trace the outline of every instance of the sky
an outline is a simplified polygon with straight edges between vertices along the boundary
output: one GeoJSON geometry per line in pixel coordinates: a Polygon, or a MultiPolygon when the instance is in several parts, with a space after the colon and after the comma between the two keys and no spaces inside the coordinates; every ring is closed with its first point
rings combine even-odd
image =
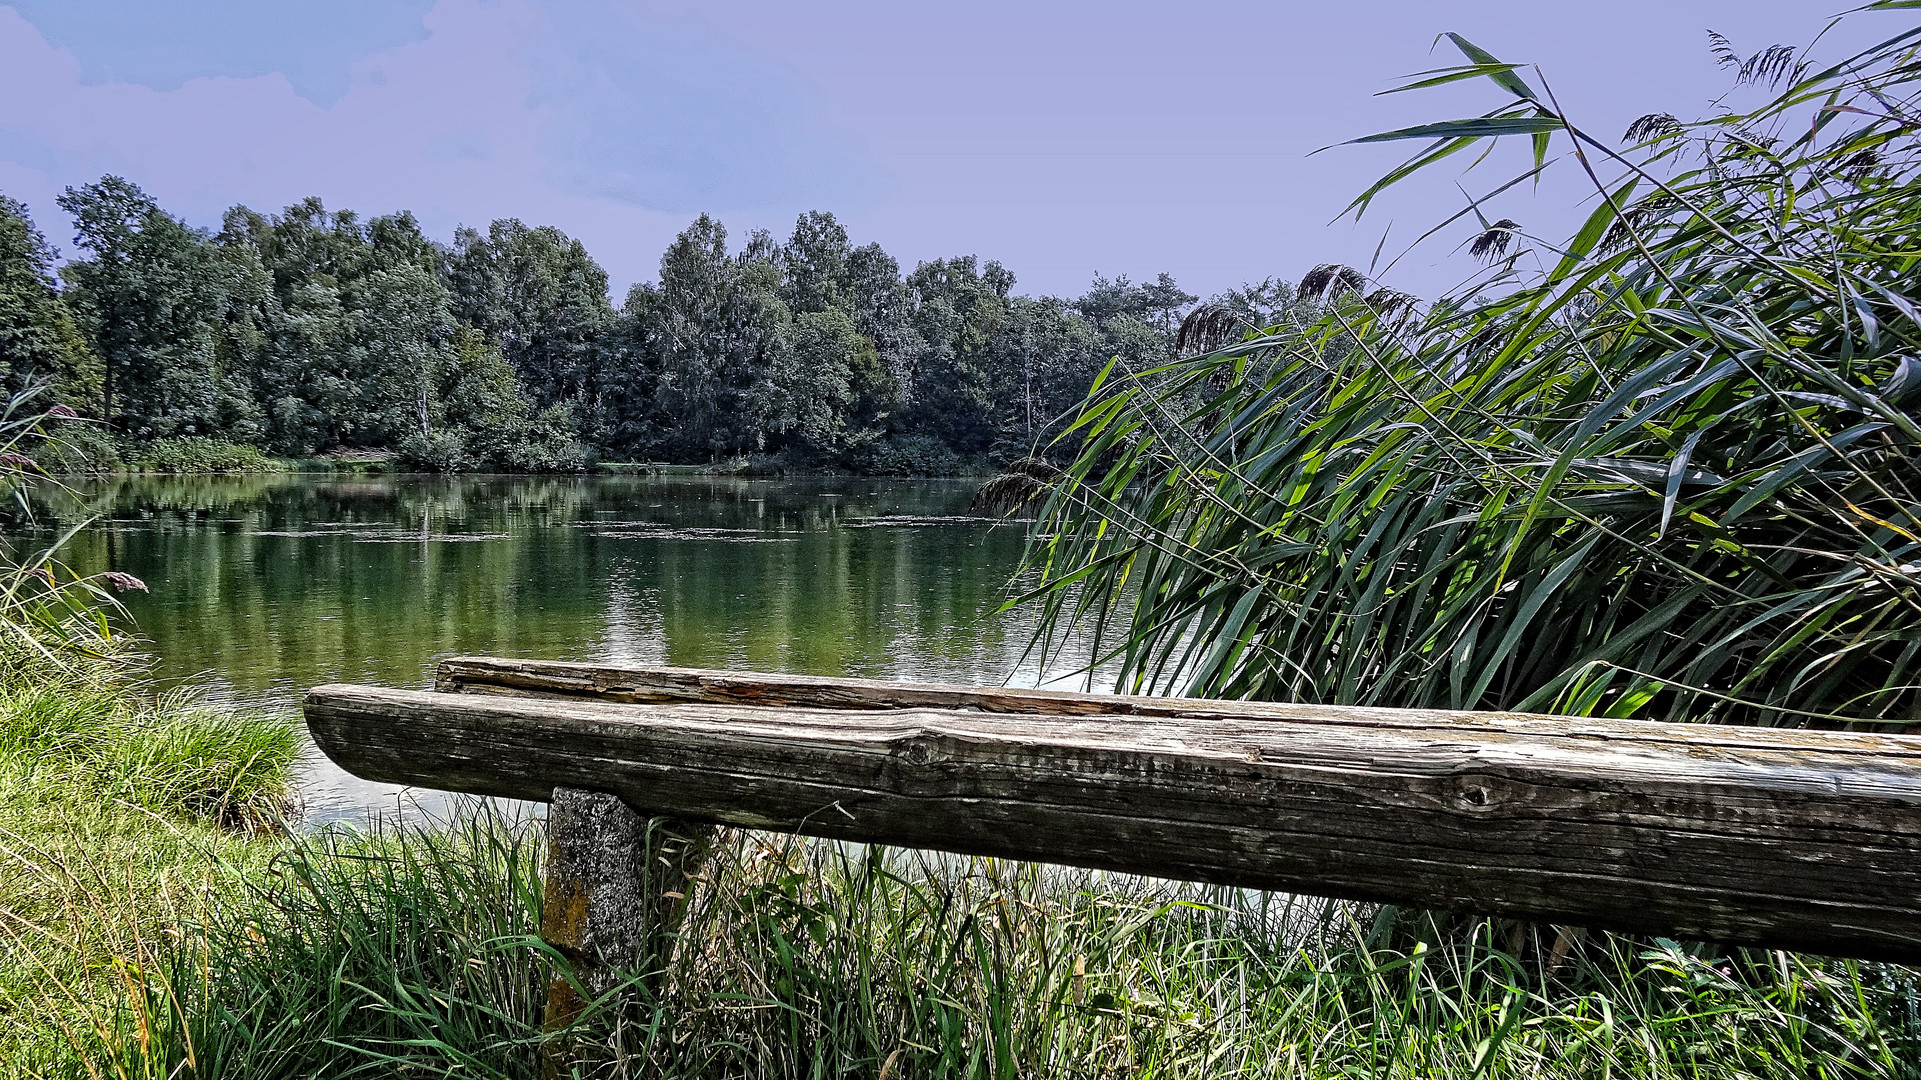
{"type": "MultiPolygon", "coordinates": [[[[366,215],[411,209],[432,236],[510,216],[577,235],[609,272],[617,301],[631,283],[653,279],[665,244],[703,211],[724,221],[736,246],[756,227],[784,237],[801,211],[832,210],[859,244],[876,240],[906,266],[960,253],[1003,262],[1026,294],[1079,295],[1096,273],[1149,279],[1163,270],[1202,296],[1331,261],[1386,270],[1384,284],[1429,297],[1467,276],[1467,220],[1393,261],[1409,241],[1515,171],[1500,155],[1465,176],[1452,167],[1380,199],[1360,222],[1338,219],[1349,201],[1412,147],[1335,145],[1378,130],[1484,112],[1503,99],[1485,82],[1377,97],[1410,73],[1461,62],[1439,33],[1456,31],[1505,61],[1533,63],[1577,124],[1612,137],[1646,112],[1706,116],[1730,84],[1708,50],[1707,30],[1724,33],[1742,53],[1812,40],[1839,8],[1817,0],[1621,0],[1609,5],[1550,2],[1315,2],[975,0],[961,4],[816,0],[18,0],[0,4],[0,192],[26,203],[55,246],[70,249],[70,227],[54,202],[61,190],[112,173],[128,177],[189,223],[213,229],[236,202],[270,213],[310,195],[366,215]]],[[[1584,190],[1571,175],[1512,190],[1487,209],[1548,237],[1573,231],[1584,190]]],[[[1904,27],[1913,14],[1855,15],[1818,50],[1826,58],[1904,27]]]]}

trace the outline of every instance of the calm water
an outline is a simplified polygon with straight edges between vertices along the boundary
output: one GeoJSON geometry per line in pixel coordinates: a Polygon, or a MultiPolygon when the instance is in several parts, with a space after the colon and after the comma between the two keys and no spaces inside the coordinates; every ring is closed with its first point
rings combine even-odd
{"type": "MultiPolygon", "coordinates": [[[[1024,528],[969,515],[974,482],[756,481],[698,478],[339,478],[285,475],[264,477],[122,478],[82,488],[87,505],[43,508],[36,534],[91,513],[97,519],[70,541],[64,558],[75,570],[132,572],[152,588],[126,597],[164,680],[199,680],[242,706],[287,710],[308,686],[336,680],[422,688],[441,656],[487,654],[988,684],[1041,682],[1043,673],[1021,660],[1029,636],[1024,618],[996,614],[1023,548],[1024,528]]],[[[347,817],[396,804],[396,789],[358,781],[311,754],[302,779],[307,812],[315,819],[347,817]]]]}

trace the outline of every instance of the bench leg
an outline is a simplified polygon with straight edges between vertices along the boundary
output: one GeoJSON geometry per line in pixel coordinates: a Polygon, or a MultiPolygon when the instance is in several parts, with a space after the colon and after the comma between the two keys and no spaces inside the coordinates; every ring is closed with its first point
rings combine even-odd
{"type": "MultiPolygon", "coordinates": [[[[604,992],[632,973],[643,971],[656,991],[668,963],[674,933],[685,914],[692,876],[711,851],[714,827],[671,819],[642,817],[615,795],[570,788],[554,789],[547,819],[548,854],[545,872],[541,937],[573,964],[579,987],[558,975],[550,984],[543,1021],[547,1031],[563,1030],[577,1020],[591,998],[604,992]]],[[[543,1052],[543,1076],[566,1077],[568,1051],[556,1041],[543,1052]]]]}

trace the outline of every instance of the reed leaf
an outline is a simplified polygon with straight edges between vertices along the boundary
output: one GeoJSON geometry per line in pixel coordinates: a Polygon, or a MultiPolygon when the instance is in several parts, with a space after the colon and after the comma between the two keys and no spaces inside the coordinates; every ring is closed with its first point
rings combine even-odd
{"type": "MultiPolygon", "coordinates": [[[[1913,302],[1921,205],[1915,144],[1916,38],[1912,30],[1813,74],[1774,51],[1735,73],[1749,84],[1791,83],[1759,108],[1692,123],[1639,121],[1617,149],[1530,96],[1477,120],[1421,125],[1360,140],[1567,137],[1596,192],[1596,209],[1550,265],[1529,281],[1498,255],[1489,273],[1429,306],[1385,311],[1353,290],[1316,292],[1283,324],[1151,371],[1115,373],[1083,407],[1094,423],[1072,426],[1056,453],[1074,459],[1047,489],[1028,564],[1044,651],[1070,633],[1091,633],[1129,691],[1392,706],[1544,710],[1726,722],[1893,727],[1921,724],[1921,503],[1915,459],[1921,432],[1909,401],[1921,378],[1921,329],[1913,302]]],[[[1443,141],[1355,201],[1438,161],[1443,141]]],[[[1481,74],[1511,76],[1513,67],[1474,51],[1481,74]]]]}

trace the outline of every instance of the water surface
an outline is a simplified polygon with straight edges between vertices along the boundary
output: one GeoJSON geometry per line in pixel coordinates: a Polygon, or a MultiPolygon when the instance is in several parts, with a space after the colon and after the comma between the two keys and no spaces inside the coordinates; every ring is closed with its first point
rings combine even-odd
{"type": "MultiPolygon", "coordinates": [[[[196,680],[245,708],[290,709],[308,686],[338,681],[424,688],[441,656],[480,654],[984,684],[1036,684],[1042,673],[1021,659],[1029,638],[1025,619],[997,613],[1023,549],[1024,527],[974,515],[967,509],[975,481],[751,480],[711,478],[338,477],[297,475],[121,478],[81,486],[85,507],[43,507],[35,532],[42,536],[89,513],[95,520],[69,541],[64,558],[78,572],[117,570],[141,577],[152,591],[125,597],[164,681],[196,680]]],[[[356,780],[310,754],[302,784],[307,813],[317,819],[349,817],[396,803],[396,789],[356,780]]],[[[1069,656],[1052,670],[1059,675],[1079,660],[1069,656]]]]}

